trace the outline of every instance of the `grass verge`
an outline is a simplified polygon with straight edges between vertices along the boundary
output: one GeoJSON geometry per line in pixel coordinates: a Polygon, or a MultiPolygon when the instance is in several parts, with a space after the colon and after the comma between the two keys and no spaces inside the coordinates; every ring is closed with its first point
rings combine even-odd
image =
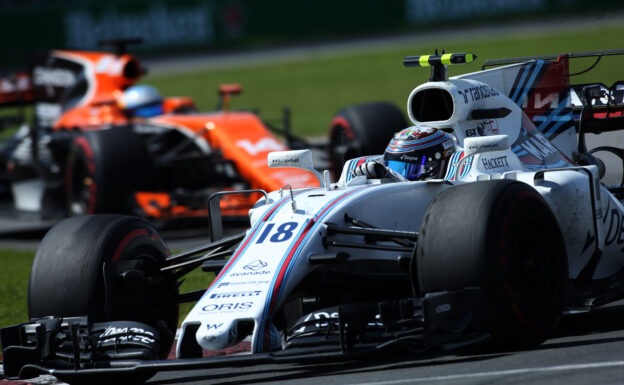
{"type": "MultiPolygon", "coordinates": [[[[0,299],[0,327],[3,327],[24,322],[28,320],[27,302],[27,295],[29,275],[30,269],[35,255],[35,251],[24,251],[5,249],[0,249],[0,299]]],[[[205,273],[197,269],[186,276],[180,288],[180,292],[187,292],[208,287],[214,278],[214,274],[210,273],[205,273]]],[[[180,306],[181,315],[180,321],[181,323],[194,304],[187,303],[180,306]]]]}
{"type": "MultiPolygon", "coordinates": [[[[436,42],[435,46],[423,40],[415,40],[411,43],[391,48],[372,47],[370,51],[340,56],[308,58],[290,62],[241,68],[208,70],[151,79],[147,76],[146,81],[159,88],[164,95],[185,95],[193,97],[200,110],[211,110],[217,105],[217,85],[228,83],[241,83],[244,88],[242,95],[235,97],[232,104],[233,108],[258,108],[265,119],[279,117],[283,106],[291,106],[294,131],[299,134],[312,136],[325,135],[332,117],[340,108],[354,103],[378,100],[387,100],[395,103],[403,109],[410,91],[429,77],[429,69],[406,68],[402,64],[402,59],[407,56],[433,53],[435,48],[444,49],[448,52],[472,52],[479,57],[473,64],[452,66],[448,69],[450,76],[479,70],[485,59],[528,56],[624,48],[621,37],[624,33],[624,26],[610,25],[605,26],[597,25],[588,29],[543,33],[533,32],[529,30],[521,34],[491,36],[487,38],[472,39],[460,36],[455,39],[436,42]]],[[[608,85],[624,76],[620,70],[624,65],[624,56],[604,58],[597,68],[587,74],[572,78],[573,83],[601,81],[608,85]]],[[[573,61],[571,72],[577,72],[590,66],[594,59],[578,59],[573,61]]]]}

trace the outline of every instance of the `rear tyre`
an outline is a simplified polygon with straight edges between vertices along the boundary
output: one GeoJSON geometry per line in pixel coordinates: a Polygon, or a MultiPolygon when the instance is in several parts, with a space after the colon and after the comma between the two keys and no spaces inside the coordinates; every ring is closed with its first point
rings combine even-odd
{"type": "Polygon", "coordinates": [[[141,137],[133,132],[130,127],[124,126],[103,130],[83,132],[74,139],[69,152],[66,171],[66,186],[67,208],[69,216],[74,216],[98,213],[130,213],[134,201],[133,193],[138,190],[147,188],[153,177],[152,172],[153,168],[141,137]]]}
{"type": "Polygon", "coordinates": [[[161,336],[160,355],[166,357],[172,344],[178,321],[177,284],[171,275],[160,271],[168,254],[166,245],[158,233],[145,221],[133,217],[117,215],[95,215],[69,218],[55,225],[45,236],[36,253],[30,273],[28,295],[28,310],[30,319],[48,316],[88,316],[91,322],[123,320],[140,322],[158,329],[161,336]]]}
{"type": "Polygon", "coordinates": [[[372,103],[359,104],[347,107],[339,111],[330,124],[330,132],[329,136],[330,146],[330,167],[335,176],[339,176],[345,161],[361,156],[382,154],[393,135],[395,133],[407,127],[407,123],[403,114],[395,105],[387,102],[370,102],[372,103]]]}
{"type": "Polygon", "coordinates": [[[568,268],[564,241],[556,220],[547,203],[530,185],[508,179],[465,184],[445,190],[430,203],[423,219],[414,261],[411,267],[415,290],[421,294],[477,286],[483,289],[488,322],[488,329],[497,345],[522,348],[538,345],[548,337],[556,327],[564,307],[568,268]]]}

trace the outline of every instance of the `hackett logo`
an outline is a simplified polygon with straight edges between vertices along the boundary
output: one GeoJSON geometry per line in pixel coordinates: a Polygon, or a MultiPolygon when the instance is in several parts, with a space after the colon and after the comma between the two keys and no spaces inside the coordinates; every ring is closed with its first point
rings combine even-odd
{"type": "Polygon", "coordinates": [[[507,160],[507,156],[500,156],[502,157],[498,157],[489,159],[485,158],[481,159],[483,165],[486,170],[487,170],[504,167],[508,167],[509,165],[508,161],[507,160]]]}

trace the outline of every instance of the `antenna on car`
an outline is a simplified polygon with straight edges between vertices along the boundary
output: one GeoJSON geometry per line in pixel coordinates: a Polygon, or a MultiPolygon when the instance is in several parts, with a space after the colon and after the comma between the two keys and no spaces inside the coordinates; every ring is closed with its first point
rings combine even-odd
{"type": "Polygon", "coordinates": [[[430,81],[445,81],[448,79],[447,72],[447,65],[452,64],[462,64],[471,63],[477,56],[470,53],[456,53],[446,54],[443,50],[441,55],[439,54],[437,48],[434,55],[426,55],[405,57],[403,63],[407,67],[431,67],[431,74],[430,81]]]}
{"type": "Polygon", "coordinates": [[[217,106],[217,110],[229,111],[230,107],[230,100],[232,95],[239,95],[242,91],[242,86],[239,84],[223,84],[218,87],[219,98],[217,106]]]}

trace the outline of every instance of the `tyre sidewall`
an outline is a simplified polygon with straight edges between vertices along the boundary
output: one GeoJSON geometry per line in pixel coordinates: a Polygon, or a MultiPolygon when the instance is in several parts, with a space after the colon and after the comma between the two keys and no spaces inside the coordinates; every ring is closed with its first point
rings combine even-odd
{"type": "Polygon", "coordinates": [[[422,295],[427,292],[451,290],[473,286],[483,288],[489,328],[496,339],[519,346],[537,344],[553,331],[563,310],[568,273],[565,246],[556,219],[544,199],[530,186],[521,182],[506,180],[497,180],[464,184],[447,189],[438,195],[427,208],[422,224],[414,261],[411,268],[416,293],[422,295]],[[523,258],[513,249],[521,246],[545,250],[540,266],[544,268],[536,281],[541,291],[539,296],[528,295],[527,281],[522,274],[523,258]]]}
{"type": "Polygon", "coordinates": [[[91,322],[103,322],[117,320],[137,321],[158,328],[161,333],[163,348],[169,348],[178,322],[177,283],[159,271],[168,253],[167,246],[158,233],[144,220],[133,217],[109,214],[68,218],[54,226],[43,239],[34,259],[29,279],[28,300],[29,317],[33,319],[48,316],[88,316],[91,322]],[[123,262],[138,258],[148,261],[147,278],[166,279],[167,283],[155,292],[149,292],[139,297],[139,305],[135,308],[118,310],[119,305],[109,302],[115,300],[114,295],[106,293],[105,270],[118,268],[125,269],[123,262]]]}
{"type": "Polygon", "coordinates": [[[556,220],[544,199],[533,189],[528,189],[520,183],[514,183],[504,189],[497,202],[487,226],[487,279],[490,307],[489,311],[495,335],[500,336],[505,340],[512,340],[518,345],[526,344],[530,345],[545,339],[556,327],[564,308],[568,270],[565,244],[556,220]],[[523,256],[521,250],[533,250],[528,252],[533,258],[523,256]],[[520,334],[516,331],[527,331],[520,334]]]}
{"type": "MultiPolygon", "coordinates": [[[[102,254],[102,262],[113,264],[140,258],[147,263],[142,264],[148,277],[156,277],[162,275],[159,271],[169,253],[165,242],[156,230],[146,222],[140,219],[128,217],[132,219],[118,227],[117,231],[112,235],[106,243],[107,245],[102,254]]],[[[113,305],[105,308],[105,319],[114,319],[132,320],[150,324],[150,319],[134,319],[129,314],[125,314],[113,305]]],[[[175,329],[177,325],[177,305],[173,305],[174,298],[169,298],[172,305],[168,310],[168,314],[160,313],[169,327],[175,329]]],[[[156,309],[163,296],[172,294],[172,292],[166,293],[154,293],[148,300],[155,300],[150,303],[145,303],[145,309],[156,309]]],[[[100,281],[97,285],[101,288],[105,286],[103,274],[98,277],[100,281]]],[[[175,285],[174,280],[170,284],[175,285]]],[[[170,287],[172,291],[176,290],[170,287]]],[[[150,325],[156,327],[159,325],[150,325]]]]}
{"type": "Polygon", "coordinates": [[[89,198],[85,214],[104,213],[130,213],[134,202],[134,192],[153,189],[156,178],[154,164],[148,153],[141,137],[132,131],[131,127],[124,126],[100,130],[83,132],[74,139],[68,155],[66,174],[66,192],[70,194],[76,181],[74,175],[76,167],[86,167],[87,175],[93,182],[89,187],[89,198]]]}

